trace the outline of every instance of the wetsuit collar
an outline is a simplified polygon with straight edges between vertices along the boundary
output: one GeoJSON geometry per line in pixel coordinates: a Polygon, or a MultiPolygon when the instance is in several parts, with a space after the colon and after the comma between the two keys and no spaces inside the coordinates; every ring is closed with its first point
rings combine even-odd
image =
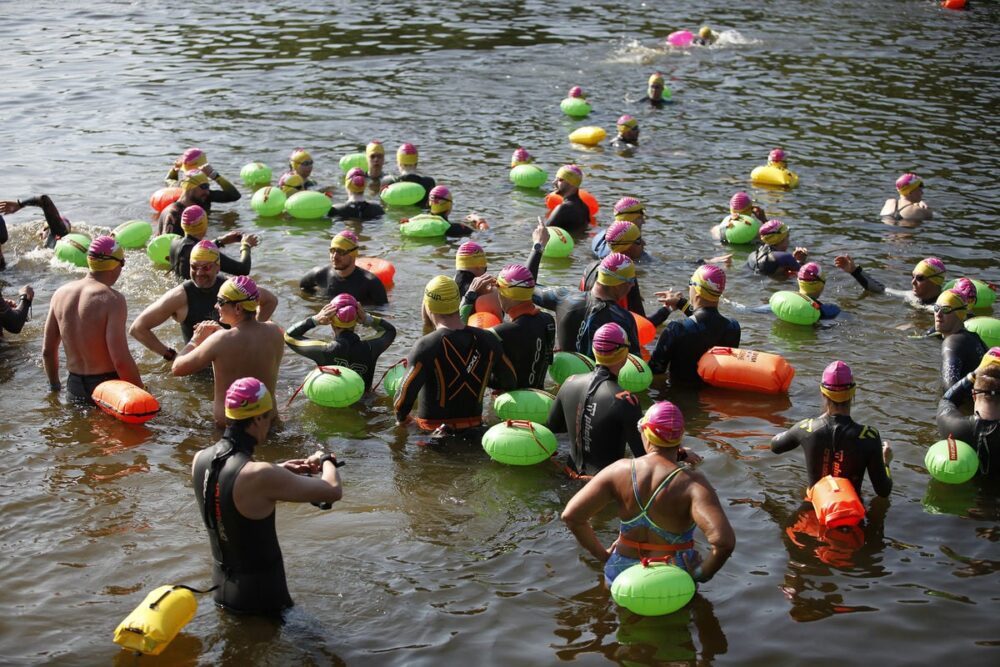
{"type": "Polygon", "coordinates": [[[231,427],[227,427],[223,435],[223,439],[231,443],[233,449],[245,452],[249,455],[252,455],[257,442],[255,438],[244,431],[239,431],[235,430],[231,427]]]}
{"type": "Polygon", "coordinates": [[[510,309],[507,313],[511,320],[515,320],[519,317],[525,315],[536,315],[540,310],[530,301],[525,301],[510,309]]]}

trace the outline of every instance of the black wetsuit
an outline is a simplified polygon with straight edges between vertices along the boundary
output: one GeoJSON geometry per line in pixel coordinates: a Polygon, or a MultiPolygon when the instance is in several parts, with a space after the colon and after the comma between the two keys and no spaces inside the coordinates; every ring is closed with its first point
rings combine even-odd
{"type": "Polygon", "coordinates": [[[2,338],[4,330],[15,334],[20,332],[29,315],[29,310],[31,306],[31,300],[25,295],[19,295],[16,307],[11,307],[4,298],[0,294],[0,338],[2,338]]]}
{"type": "MultiPolygon", "coordinates": [[[[455,281],[459,288],[459,293],[464,295],[460,311],[463,321],[467,321],[469,316],[474,312],[478,295],[468,289],[475,277],[470,271],[457,269],[454,276],[455,281]]],[[[526,265],[533,278],[537,281],[539,268],[542,257],[543,247],[540,243],[535,243],[527,261],[526,265]]]]}
{"type": "Polygon", "coordinates": [[[377,359],[393,342],[397,333],[395,327],[388,322],[373,316],[372,326],[376,333],[374,337],[362,339],[353,330],[344,330],[330,342],[305,339],[305,333],[318,326],[311,316],[295,324],[286,331],[284,337],[286,344],[297,353],[312,360],[319,366],[330,366],[335,365],[347,367],[355,371],[364,379],[366,392],[371,389],[377,359]]]}
{"type": "Polygon", "coordinates": [[[941,375],[943,390],[947,390],[964,377],[976,369],[988,349],[984,342],[976,333],[963,329],[961,331],[948,335],[944,340],[941,348],[942,360],[941,375]]]}
{"type": "Polygon", "coordinates": [[[215,307],[218,293],[225,279],[218,275],[212,287],[205,289],[199,287],[190,279],[182,283],[188,306],[186,318],[180,323],[185,343],[189,342],[193,336],[195,326],[201,322],[208,320],[218,322],[220,316],[215,307]]]}
{"type": "MultiPolygon", "coordinates": [[[[169,251],[169,259],[173,273],[184,280],[190,278],[190,255],[194,246],[202,240],[188,235],[172,241],[169,251]]],[[[232,275],[249,275],[251,268],[251,254],[249,245],[241,245],[241,260],[235,260],[220,252],[220,262],[221,272],[232,275]]]]}
{"type": "Polygon", "coordinates": [[[397,182],[412,182],[417,183],[424,187],[425,193],[423,199],[415,204],[425,209],[428,204],[429,192],[436,186],[436,182],[434,178],[413,173],[401,175],[391,175],[383,177],[382,184],[382,188],[397,182]]]}
{"type": "Polygon", "coordinates": [[[529,388],[544,389],[547,368],[552,364],[556,332],[555,319],[548,313],[540,310],[528,301],[523,305],[511,310],[508,314],[512,320],[503,322],[489,330],[500,338],[504,352],[514,368],[516,377],[516,389],[529,388]]]}
{"type": "Polygon", "coordinates": [[[670,321],[660,334],[650,360],[649,364],[653,373],[662,375],[669,368],[671,382],[701,382],[697,372],[697,364],[703,354],[715,346],[739,347],[741,336],[740,324],[735,320],[722,316],[716,308],[703,307],[696,310],[686,319],[670,321]]]}
{"type": "Polygon", "coordinates": [[[2,215],[0,215],[0,272],[6,268],[6,260],[2,253],[2,248],[3,244],[7,243],[9,239],[9,236],[5,221],[2,215]]]}
{"type": "Polygon", "coordinates": [[[642,97],[644,98],[639,99],[636,103],[642,105],[647,105],[653,108],[660,109],[667,105],[673,102],[666,100],[662,98],[657,100],[655,100],[647,96],[642,97]]]}
{"type": "Polygon", "coordinates": [[[384,214],[384,209],[381,205],[365,201],[352,201],[339,206],[331,207],[328,217],[365,221],[371,220],[379,217],[384,214]]]}
{"type": "Polygon", "coordinates": [[[940,437],[946,438],[950,435],[976,449],[980,463],[978,473],[992,479],[1000,479],[1000,420],[985,420],[976,415],[966,416],[959,410],[960,396],[972,390],[972,382],[966,377],[962,381],[953,385],[938,404],[937,423],[940,437]]]}
{"type": "Polygon", "coordinates": [[[625,331],[629,341],[630,353],[640,354],[636,321],[630,313],[613,301],[606,301],[598,298],[591,292],[572,291],[565,288],[536,288],[533,299],[535,304],[556,313],[557,337],[559,348],[564,351],[577,352],[593,358],[592,344],[594,335],[601,326],[608,323],[618,323],[625,331]]]}
{"type": "Polygon", "coordinates": [[[559,227],[572,234],[579,234],[586,231],[590,225],[590,210],[580,197],[578,192],[565,197],[561,203],[553,209],[546,220],[544,225],[559,227]]]}
{"type": "Polygon", "coordinates": [[[746,264],[754,273],[769,276],[780,274],[794,273],[799,270],[800,265],[791,252],[774,250],[770,245],[762,244],[747,256],[746,264]]]}
{"type": "MultiPolygon", "coordinates": [[[[45,219],[48,232],[46,239],[45,246],[50,249],[55,247],[57,240],[70,233],[57,208],[47,194],[20,200],[21,208],[31,206],[41,208],[45,219]]],[[[0,245],[7,242],[7,233],[6,224],[0,215],[0,245]]]]}
{"type": "MultiPolygon", "coordinates": [[[[658,326],[664,322],[671,312],[670,308],[662,306],[654,313],[647,317],[644,307],[638,281],[635,281],[627,295],[627,310],[647,318],[654,326],[658,326]]],[[[588,266],[580,283],[581,291],[590,291],[596,282],[601,261],[597,261],[588,266]]]]}
{"type": "MultiPolygon", "coordinates": [[[[182,213],[191,204],[185,204],[178,200],[161,211],[159,221],[157,234],[173,233],[184,236],[184,232],[180,225],[182,213]]],[[[216,182],[221,186],[221,190],[210,190],[210,196],[208,200],[199,204],[207,214],[211,212],[212,203],[227,203],[239,200],[241,195],[238,189],[225,178],[218,176],[216,182]]]]}
{"type": "Polygon", "coordinates": [[[500,339],[491,332],[473,327],[466,327],[459,330],[439,329],[419,339],[412,348],[407,358],[407,373],[401,383],[394,406],[397,421],[405,421],[419,395],[417,423],[423,428],[432,429],[445,423],[457,430],[476,427],[481,423],[483,396],[487,387],[502,391],[513,389],[516,383],[515,370],[504,354],[500,339]]]}
{"type": "Polygon", "coordinates": [[[882,453],[882,440],[877,429],[858,424],[848,415],[825,415],[820,417],[804,420],[789,430],[774,436],[771,441],[771,451],[779,455],[800,446],[804,449],[810,487],[827,475],[848,479],[860,496],[866,468],[874,490],[877,495],[885,497],[891,492],[893,484],[884,464],[882,453]]]}
{"type": "Polygon", "coordinates": [[[635,457],[646,454],[636,425],[643,414],[637,397],[619,386],[616,377],[605,366],[598,366],[593,372],[569,377],[561,387],[549,413],[547,427],[554,433],[569,432],[571,452],[570,463],[579,474],[594,474],[623,457],[626,443],[635,457]]]}
{"type": "Polygon", "coordinates": [[[275,529],[275,512],[260,520],[247,519],[237,510],[233,496],[235,482],[242,468],[252,460],[253,439],[244,434],[236,435],[228,428],[222,439],[212,447],[202,450],[195,456],[192,479],[199,510],[208,533],[213,557],[213,583],[219,587],[214,594],[216,605],[241,613],[274,615],[293,605],[287,586],[281,553],[275,529]]]}
{"type": "Polygon", "coordinates": [[[339,277],[331,264],[323,267],[315,267],[300,279],[300,289],[311,292],[318,289],[321,295],[330,298],[345,293],[352,295],[361,305],[382,305],[388,303],[385,287],[377,276],[366,270],[356,266],[354,270],[345,278],[339,277]]]}

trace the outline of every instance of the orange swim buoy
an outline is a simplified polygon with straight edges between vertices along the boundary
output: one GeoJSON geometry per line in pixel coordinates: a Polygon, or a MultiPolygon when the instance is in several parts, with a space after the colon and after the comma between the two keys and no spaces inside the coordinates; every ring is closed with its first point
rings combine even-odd
{"type": "Polygon", "coordinates": [[[477,312],[469,317],[467,324],[474,327],[485,329],[499,325],[502,321],[497,316],[489,312],[477,312]]]}
{"type": "Polygon", "coordinates": [[[150,197],[149,203],[154,210],[158,213],[178,200],[183,192],[180,187],[165,187],[154,192],[150,197]]]}
{"type": "Polygon", "coordinates": [[[144,390],[128,382],[121,380],[108,380],[98,385],[92,395],[92,399],[102,411],[126,423],[140,424],[149,421],[161,410],[157,399],[144,390]]]}
{"type": "Polygon", "coordinates": [[[502,321],[503,317],[503,312],[499,300],[498,292],[493,291],[479,296],[476,300],[474,309],[476,313],[488,313],[492,314],[502,321]]]}
{"type": "Polygon", "coordinates": [[[359,257],[356,261],[356,265],[374,274],[382,283],[386,289],[392,288],[394,279],[395,269],[393,264],[387,260],[379,258],[367,257],[359,257]]]}
{"type": "MultiPolygon", "coordinates": [[[[593,220],[601,207],[594,196],[586,190],[581,188],[578,193],[581,199],[587,206],[593,220]]],[[[548,193],[545,198],[545,202],[548,210],[551,211],[563,201],[562,196],[556,193],[548,193]]]]}
{"type": "Polygon", "coordinates": [[[942,7],[947,9],[958,10],[965,9],[967,4],[966,0],[944,0],[941,4],[942,7]]]}
{"type": "Polygon", "coordinates": [[[712,348],[703,355],[698,363],[697,370],[699,375],[707,384],[718,387],[774,394],[787,393],[795,372],[794,368],[779,355],[744,349],[717,346],[712,348]]]}
{"type": "Polygon", "coordinates": [[[631,312],[636,324],[640,346],[645,346],[654,340],[656,336],[656,328],[650,320],[634,312],[631,312]]]}
{"type": "Polygon", "coordinates": [[[812,503],[818,519],[821,525],[826,527],[855,526],[865,518],[865,510],[851,482],[844,478],[827,475],[821,479],[807,491],[806,500],[812,503]]]}

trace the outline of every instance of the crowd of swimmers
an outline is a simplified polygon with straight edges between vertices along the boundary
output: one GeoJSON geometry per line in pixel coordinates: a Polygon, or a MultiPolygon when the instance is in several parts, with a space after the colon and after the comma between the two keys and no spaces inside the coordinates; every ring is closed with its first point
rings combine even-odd
{"type": "MultiPolygon", "coordinates": [[[[646,314],[636,268],[652,261],[644,243],[645,206],[636,196],[622,196],[613,206],[613,222],[592,237],[593,260],[576,289],[539,286],[539,265],[553,226],[584,239],[591,228],[591,213],[579,194],[585,173],[571,163],[558,169],[553,186],[562,201],[533,229],[524,260],[490,268],[488,252],[476,241],[462,242],[455,255],[455,275],[437,275],[425,285],[420,307],[424,335],[411,346],[393,405],[397,421],[443,437],[478,440],[483,430],[483,403],[487,390],[542,389],[555,350],[580,353],[593,361],[594,371],[568,378],[559,389],[546,424],[555,433],[568,433],[569,455],[559,466],[576,479],[589,480],[567,505],[562,518],[585,549],[603,564],[607,583],[642,557],[662,557],[686,569],[698,583],[710,580],[735,549],[735,533],[709,480],[694,468],[701,457],[683,446],[684,418],[677,406],[660,400],[643,413],[636,396],[620,387],[617,376],[631,354],[641,355],[635,312],[662,326],[648,363],[654,374],[667,374],[673,386],[698,387],[697,361],[713,346],[740,347],[741,325],[719,309],[727,284],[728,254],[694,262],[687,292],[655,292],[659,309],[646,314]],[[610,549],[601,544],[589,521],[612,502],[619,508],[620,534],[610,549]],[[466,325],[471,313],[485,308],[505,320],[489,330],[466,325]],[[693,545],[695,527],[705,535],[709,549],[704,559],[693,545]]],[[[211,544],[217,604],[239,612],[275,613],[291,605],[274,525],[276,501],[313,502],[327,507],[343,495],[336,456],[324,452],[274,465],[253,459],[272,427],[278,373],[286,346],[320,366],[340,365],[356,370],[370,391],[379,357],[394,343],[397,328],[376,313],[389,299],[380,278],[358,265],[360,237],[348,229],[335,234],[329,244],[329,264],[308,270],[299,281],[300,289],[330,300],[314,315],[282,329],[270,320],[279,298],[249,277],[257,235],[233,232],[209,239],[211,206],[240,199],[240,191],[211,166],[204,151],[193,147],[179,157],[166,176],[183,194],[159,215],[159,232],[179,234],[170,249],[170,268],[180,281],[128,323],[125,297],[114,288],[126,261],[124,249],[110,236],[95,237],[87,250],[88,274],[58,288],[51,297],[41,345],[43,365],[52,392],[61,391],[60,347],[65,358],[67,395],[86,403],[97,384],[115,378],[144,386],[127,335],[169,363],[173,375],[186,376],[211,366],[214,377],[213,419],[224,431],[218,442],[194,456],[193,484],[211,544]],[[183,347],[173,348],[156,331],[170,319],[179,323],[183,347]],[[222,250],[238,243],[239,258],[222,250]]],[[[912,269],[909,291],[887,288],[846,254],[832,262],[870,292],[898,294],[916,306],[934,309],[935,334],[943,338],[939,424],[943,435],[954,433],[978,449],[982,475],[1000,476],[990,457],[1000,454],[1000,349],[987,350],[979,336],[963,328],[976,303],[976,286],[966,279],[945,290],[947,268],[939,258],[926,257],[912,269]],[[961,410],[971,396],[972,416],[961,410]]],[[[838,359],[825,368],[819,386],[825,411],[772,438],[772,452],[803,448],[810,485],[830,473],[849,480],[860,494],[866,471],[877,496],[890,494],[892,450],[875,429],[850,418],[857,384],[850,366],[838,359]]],[[[385,174],[383,144],[375,140],[366,145],[367,170],[352,169],[342,181],[348,199],[330,215],[365,220],[381,216],[382,208],[364,198],[399,180],[419,183],[428,194],[420,205],[447,219],[453,204],[450,190],[419,171],[417,147],[406,142],[396,152],[398,174],[385,174]]],[[[799,291],[819,303],[826,277],[807,249],[790,245],[790,227],[768,215],[741,191],[729,200],[732,221],[749,214],[760,221],[759,245],[746,260],[752,273],[780,277],[795,275],[799,291]]],[[[919,176],[904,174],[880,213],[892,219],[926,220],[931,217],[919,176]]],[[[49,196],[0,201],[0,244],[7,240],[6,216],[30,206],[42,209],[46,223],[41,235],[48,248],[71,229],[49,196]]],[[[288,193],[317,187],[310,152],[296,148],[278,184],[288,193]]],[[[20,332],[35,294],[26,284],[15,301],[0,300],[0,322],[8,332],[20,332]]],[[[619,119],[617,142],[638,144],[638,123],[628,114],[619,119]]],[[[467,237],[487,223],[472,213],[448,233],[467,237]]],[[[652,75],[645,104],[662,101],[663,76],[652,75]]],[[[511,166],[533,161],[526,149],[515,150],[511,166]]],[[[822,318],[836,318],[838,307],[820,303],[822,318]]],[[[727,220],[710,232],[723,242],[727,220]]]]}

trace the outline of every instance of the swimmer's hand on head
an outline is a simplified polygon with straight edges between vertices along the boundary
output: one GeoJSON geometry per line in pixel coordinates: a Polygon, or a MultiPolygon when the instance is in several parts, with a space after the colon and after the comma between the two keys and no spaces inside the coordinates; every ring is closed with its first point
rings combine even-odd
{"type": "Polygon", "coordinates": [[[219,176],[218,172],[209,164],[204,164],[200,169],[208,178],[213,180],[219,176]]]}
{"type": "Polygon", "coordinates": [[[496,278],[488,274],[484,274],[473,279],[469,287],[469,291],[475,292],[478,295],[483,295],[496,290],[496,278]]]}
{"type": "Polygon", "coordinates": [[[545,225],[544,220],[541,216],[539,216],[537,225],[532,232],[532,240],[534,244],[546,245],[550,237],[550,233],[548,229],[545,225]]]}
{"type": "Polygon", "coordinates": [[[336,310],[336,307],[328,303],[321,308],[320,312],[312,318],[319,325],[327,325],[331,323],[331,319],[336,310]]]}

